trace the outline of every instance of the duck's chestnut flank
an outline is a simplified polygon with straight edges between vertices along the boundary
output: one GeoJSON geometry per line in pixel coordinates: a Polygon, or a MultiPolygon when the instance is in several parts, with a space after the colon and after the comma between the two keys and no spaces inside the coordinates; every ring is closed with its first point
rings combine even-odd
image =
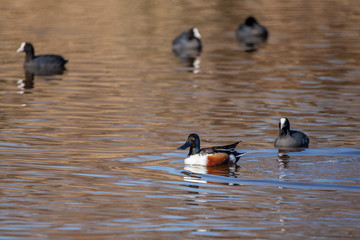
{"type": "Polygon", "coordinates": [[[215,166],[225,164],[229,162],[229,155],[225,153],[214,153],[216,154],[208,155],[207,157],[208,163],[207,161],[207,166],[215,166]]]}

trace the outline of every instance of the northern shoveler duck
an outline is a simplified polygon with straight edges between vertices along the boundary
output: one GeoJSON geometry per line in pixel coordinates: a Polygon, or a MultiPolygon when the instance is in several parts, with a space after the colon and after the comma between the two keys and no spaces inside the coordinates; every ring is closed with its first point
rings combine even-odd
{"type": "Polygon", "coordinates": [[[237,145],[240,142],[236,142],[230,145],[210,147],[206,148],[200,148],[200,139],[198,135],[193,133],[188,136],[187,142],[178,148],[184,150],[190,147],[188,157],[184,160],[185,164],[194,165],[211,166],[215,166],[229,163],[230,162],[237,163],[241,156],[246,153],[240,153],[234,150],[237,145]]]}
{"type": "Polygon", "coordinates": [[[282,117],[279,122],[279,135],[277,139],[276,139],[274,143],[274,147],[279,148],[307,148],[309,145],[309,140],[308,136],[304,133],[300,131],[294,130],[290,130],[290,124],[289,120],[285,117],[282,117]]]}

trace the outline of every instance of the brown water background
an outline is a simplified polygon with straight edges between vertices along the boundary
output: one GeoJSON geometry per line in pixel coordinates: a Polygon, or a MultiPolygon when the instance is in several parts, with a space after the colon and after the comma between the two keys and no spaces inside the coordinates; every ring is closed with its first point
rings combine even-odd
{"type": "Polygon", "coordinates": [[[360,128],[360,3],[356,1],[217,1],[213,0],[185,1],[166,0],[150,1],[48,1],[2,0],[0,7],[0,217],[0,239],[295,239],[360,239],[360,128]],[[191,132],[199,133],[203,146],[227,144],[241,140],[238,149],[247,152],[236,169],[221,167],[210,169],[185,167],[183,163],[187,151],[176,150],[191,132]],[[63,55],[69,62],[63,75],[34,77],[33,88],[24,88],[23,54],[17,54],[16,50],[23,41],[33,42],[37,54],[52,53],[63,55]],[[272,144],[278,133],[278,119],[287,115],[294,129],[300,129],[310,136],[310,149],[289,153],[289,159],[279,159],[272,144]],[[243,52],[235,38],[235,29],[249,14],[255,16],[270,32],[269,42],[256,52],[243,52]],[[180,33],[195,26],[201,31],[204,48],[196,69],[173,55],[170,42],[180,33]]]}

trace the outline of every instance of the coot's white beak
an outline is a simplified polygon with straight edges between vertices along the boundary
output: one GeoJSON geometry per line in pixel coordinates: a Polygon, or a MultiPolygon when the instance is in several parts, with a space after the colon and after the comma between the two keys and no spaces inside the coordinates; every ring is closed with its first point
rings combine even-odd
{"type": "Polygon", "coordinates": [[[284,126],[286,121],[286,118],[281,118],[280,121],[280,127],[282,130],[284,126]]]}
{"type": "Polygon", "coordinates": [[[19,53],[20,52],[24,52],[24,47],[25,49],[26,42],[22,42],[20,46],[17,50],[16,52],[19,53]]]}
{"type": "Polygon", "coordinates": [[[194,35],[195,37],[200,39],[201,37],[201,36],[197,28],[193,28],[194,35]]]}

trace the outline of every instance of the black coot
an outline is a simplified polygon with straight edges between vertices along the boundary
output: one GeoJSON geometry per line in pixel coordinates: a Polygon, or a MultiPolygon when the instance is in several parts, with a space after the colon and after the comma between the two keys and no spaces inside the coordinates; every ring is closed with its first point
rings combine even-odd
{"type": "Polygon", "coordinates": [[[289,120],[285,117],[284,117],[280,119],[279,124],[279,135],[277,139],[276,139],[274,143],[274,147],[279,148],[307,148],[309,145],[309,140],[308,136],[304,133],[300,131],[292,130],[290,130],[290,124],[289,120]]]}
{"type": "Polygon", "coordinates": [[[61,74],[65,69],[65,65],[68,61],[69,60],[65,60],[62,56],[50,54],[42,55],[35,56],[34,51],[34,49],[31,43],[30,43],[25,42],[21,43],[20,48],[16,51],[19,52],[25,52],[26,54],[25,58],[24,67],[26,70],[40,75],[55,74],[61,74]]]}
{"type": "Polygon", "coordinates": [[[194,58],[200,55],[202,49],[201,36],[197,28],[192,28],[185,32],[184,32],[174,39],[172,43],[172,48],[176,56],[183,58],[194,58]]]}
{"type": "Polygon", "coordinates": [[[245,21],[245,22],[239,25],[237,30],[236,33],[237,38],[240,42],[244,44],[245,48],[245,50],[256,50],[259,46],[259,45],[267,41],[268,36],[268,32],[265,26],[261,25],[257,21],[254,17],[248,17],[245,21]]]}

